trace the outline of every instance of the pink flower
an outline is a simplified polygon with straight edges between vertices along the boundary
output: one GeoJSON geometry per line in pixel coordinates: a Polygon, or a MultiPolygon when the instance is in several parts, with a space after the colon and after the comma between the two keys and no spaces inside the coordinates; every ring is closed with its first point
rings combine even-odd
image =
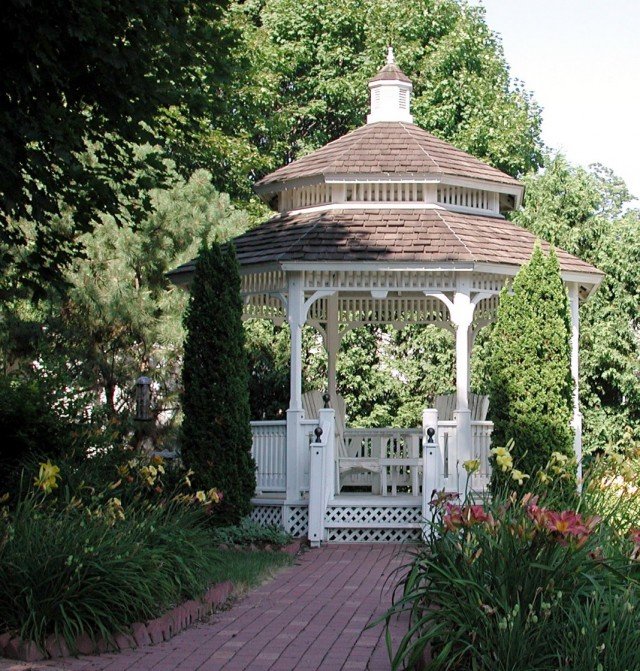
{"type": "Polygon", "coordinates": [[[494,526],[495,522],[491,513],[487,513],[482,505],[477,505],[463,506],[451,504],[447,504],[446,508],[447,510],[443,518],[444,525],[448,530],[453,531],[463,527],[467,528],[479,524],[485,524],[490,527],[494,526]]]}

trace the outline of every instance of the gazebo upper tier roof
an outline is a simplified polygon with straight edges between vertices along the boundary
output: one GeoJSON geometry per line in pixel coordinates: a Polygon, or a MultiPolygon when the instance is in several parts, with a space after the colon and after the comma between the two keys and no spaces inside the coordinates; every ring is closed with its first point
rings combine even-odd
{"type": "MultiPolygon", "coordinates": [[[[323,262],[330,266],[332,262],[422,263],[426,265],[442,263],[467,263],[498,264],[508,272],[508,266],[515,269],[529,260],[536,240],[533,234],[501,217],[478,216],[433,208],[391,210],[372,207],[360,209],[339,209],[279,215],[234,239],[238,260],[242,268],[290,262],[323,262]]],[[[590,275],[596,282],[603,274],[591,265],[562,250],[556,250],[562,271],[590,275]]],[[[192,261],[173,271],[174,277],[184,276],[194,271],[192,261]]],[[[550,245],[541,241],[543,248],[548,249],[550,245]]]]}
{"type": "Polygon", "coordinates": [[[308,178],[350,174],[389,175],[445,175],[494,183],[520,186],[520,182],[503,172],[486,164],[469,154],[430,134],[414,124],[401,122],[378,122],[365,125],[305,156],[282,167],[258,181],[255,186],[256,191],[266,193],[277,191],[282,187],[279,183],[308,178]]]}

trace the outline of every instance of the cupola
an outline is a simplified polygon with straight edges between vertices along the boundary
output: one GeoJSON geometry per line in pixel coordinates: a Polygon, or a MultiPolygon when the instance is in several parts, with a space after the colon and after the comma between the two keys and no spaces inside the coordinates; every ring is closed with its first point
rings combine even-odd
{"type": "Polygon", "coordinates": [[[413,118],[410,112],[410,102],[412,87],[412,83],[395,62],[393,48],[389,45],[386,65],[368,82],[371,94],[371,111],[367,118],[367,124],[381,122],[400,122],[413,123],[413,118]]]}

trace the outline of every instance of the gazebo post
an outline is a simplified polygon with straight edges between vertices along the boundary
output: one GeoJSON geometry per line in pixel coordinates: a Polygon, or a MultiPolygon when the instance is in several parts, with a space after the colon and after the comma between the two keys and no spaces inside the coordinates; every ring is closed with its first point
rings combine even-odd
{"type": "Polygon", "coordinates": [[[302,329],[304,322],[304,305],[303,272],[288,272],[287,319],[289,324],[291,337],[290,366],[290,401],[287,413],[286,468],[286,498],[288,502],[296,502],[300,499],[301,485],[301,467],[302,433],[301,420],[305,418],[302,406],[302,329]]]}
{"type": "Polygon", "coordinates": [[[454,325],[456,330],[456,409],[454,415],[456,423],[456,433],[458,472],[462,477],[458,484],[460,492],[466,492],[468,474],[461,468],[462,463],[472,458],[472,446],[471,413],[469,407],[470,349],[470,331],[475,305],[471,302],[470,289],[470,283],[467,277],[459,280],[450,311],[451,321],[454,325]]]}
{"type": "Polygon", "coordinates": [[[570,306],[572,335],[571,338],[571,373],[574,384],[573,395],[573,416],[571,424],[574,431],[574,451],[577,464],[577,473],[579,481],[582,476],[582,416],[580,411],[579,394],[579,285],[575,282],[571,282],[568,287],[570,306]]]}
{"type": "Polygon", "coordinates": [[[338,320],[338,294],[335,293],[327,297],[327,318],[325,335],[326,339],[327,361],[327,378],[328,390],[334,409],[336,406],[336,396],[337,392],[336,373],[337,357],[340,344],[340,340],[338,320]]]}

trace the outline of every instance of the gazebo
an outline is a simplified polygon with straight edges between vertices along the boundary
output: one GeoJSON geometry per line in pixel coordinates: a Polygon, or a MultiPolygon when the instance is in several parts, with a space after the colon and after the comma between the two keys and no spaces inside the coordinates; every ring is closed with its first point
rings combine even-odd
{"type": "MultiPolygon", "coordinates": [[[[482,466],[471,485],[482,490],[489,476],[490,421],[471,417],[469,382],[471,346],[477,332],[494,318],[500,291],[530,257],[535,241],[534,235],[507,220],[503,214],[521,206],[524,188],[520,182],[415,126],[410,110],[412,84],[395,62],[391,47],[385,65],[370,82],[371,110],[363,126],[258,180],[254,190],[278,212],[273,218],[233,240],[241,270],[245,317],[287,322],[291,331],[290,402],[285,421],[252,421],[258,483],[253,518],[267,524],[279,524],[296,535],[307,535],[313,545],[325,541],[401,541],[418,537],[433,489],[463,492],[467,484],[462,462],[479,457],[482,466]],[[432,324],[455,332],[456,374],[455,410],[452,417],[438,418],[436,409],[425,409],[422,429],[345,429],[336,388],[336,363],[341,337],[350,329],[366,324],[432,324]],[[306,417],[302,389],[302,328],[310,323],[322,336],[328,359],[327,395],[317,417],[306,417]],[[343,481],[362,486],[342,487],[343,481]]],[[[557,249],[562,275],[569,294],[573,329],[571,367],[575,383],[573,424],[576,456],[581,459],[581,418],[578,400],[578,305],[598,286],[603,274],[588,263],[557,249]]],[[[172,280],[187,285],[195,267],[192,262],[173,271],[172,280]]]]}

